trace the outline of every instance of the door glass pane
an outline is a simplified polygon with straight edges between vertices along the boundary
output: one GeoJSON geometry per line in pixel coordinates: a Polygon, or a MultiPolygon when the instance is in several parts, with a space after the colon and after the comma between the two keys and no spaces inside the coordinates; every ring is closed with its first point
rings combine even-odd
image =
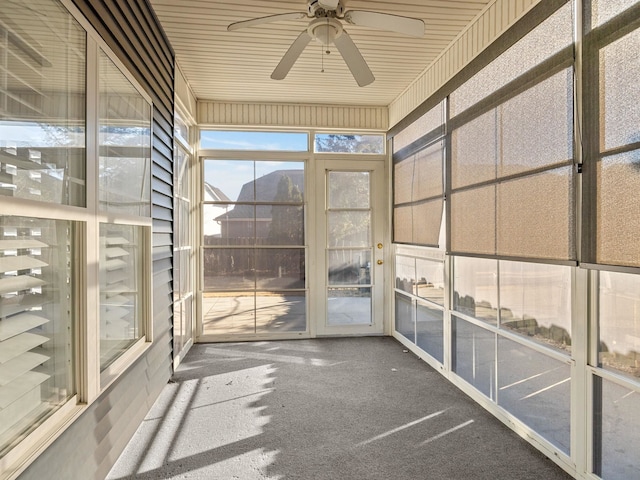
{"type": "Polygon", "coordinates": [[[370,204],[370,172],[348,172],[330,171],[328,181],[328,207],[331,209],[348,209],[352,208],[363,209],[369,208],[370,204]]]}
{"type": "Polygon", "coordinates": [[[332,211],[328,212],[328,245],[331,247],[364,247],[371,244],[371,215],[370,211],[332,211]]]}
{"type": "Polygon", "coordinates": [[[339,325],[370,325],[372,317],[371,306],[371,293],[372,289],[368,287],[360,288],[328,288],[328,294],[327,317],[327,323],[334,326],[339,325]]]}
{"type": "Polygon", "coordinates": [[[364,284],[369,285],[371,282],[370,272],[371,266],[371,250],[333,250],[328,252],[328,285],[353,285],[364,284]]]}

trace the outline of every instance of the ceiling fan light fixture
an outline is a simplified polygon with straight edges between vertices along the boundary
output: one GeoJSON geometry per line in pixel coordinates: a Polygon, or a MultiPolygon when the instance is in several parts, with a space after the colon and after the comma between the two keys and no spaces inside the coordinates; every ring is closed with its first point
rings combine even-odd
{"type": "Polygon", "coordinates": [[[311,21],[307,29],[310,36],[323,45],[332,45],[336,39],[342,34],[343,29],[341,24],[338,20],[331,18],[318,18],[311,21]]]}

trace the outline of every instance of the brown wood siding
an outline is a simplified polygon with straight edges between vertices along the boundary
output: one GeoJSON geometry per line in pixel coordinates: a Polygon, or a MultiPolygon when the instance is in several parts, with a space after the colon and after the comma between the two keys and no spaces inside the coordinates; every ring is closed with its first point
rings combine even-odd
{"type": "Polygon", "coordinates": [[[152,192],[153,240],[153,325],[154,341],[152,347],[119,378],[41,455],[28,468],[19,478],[23,479],[42,479],[51,477],[69,479],[101,479],[105,477],[172,374],[172,235],[173,228],[172,197],[174,82],[174,53],[146,0],[73,0],[78,8],[151,97],[153,102],[152,192]]]}

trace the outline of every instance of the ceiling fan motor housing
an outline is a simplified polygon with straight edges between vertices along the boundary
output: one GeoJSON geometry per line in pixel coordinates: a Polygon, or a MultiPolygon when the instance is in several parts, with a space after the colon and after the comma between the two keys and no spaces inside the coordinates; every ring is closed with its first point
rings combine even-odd
{"type": "Polygon", "coordinates": [[[342,17],[344,14],[344,9],[341,0],[336,1],[326,0],[308,0],[308,16],[319,18],[326,17],[342,17]]]}

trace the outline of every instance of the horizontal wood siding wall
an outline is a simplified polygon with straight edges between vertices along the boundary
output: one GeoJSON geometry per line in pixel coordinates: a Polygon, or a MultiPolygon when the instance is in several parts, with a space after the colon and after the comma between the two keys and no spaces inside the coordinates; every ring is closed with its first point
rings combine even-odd
{"type": "Polygon", "coordinates": [[[518,20],[541,0],[495,0],[486,7],[461,33],[433,63],[400,95],[389,105],[389,127],[393,126],[401,120],[427,99],[464,67],[489,45],[498,38],[518,20]]]}
{"type": "Polygon", "coordinates": [[[153,102],[152,201],[153,231],[153,323],[154,341],[150,349],[100,396],[74,424],[60,437],[21,475],[21,479],[37,479],[58,478],[68,480],[103,479],[107,474],[170,377],[172,372],[172,182],[173,156],[174,72],[174,53],[146,0],[73,0],[75,4],[152,98],[153,102]]]}
{"type": "Polygon", "coordinates": [[[311,105],[293,104],[275,104],[223,103],[211,101],[198,101],[198,121],[199,125],[232,126],[296,127],[335,129],[361,129],[384,130],[388,129],[388,107],[311,105]]]}

